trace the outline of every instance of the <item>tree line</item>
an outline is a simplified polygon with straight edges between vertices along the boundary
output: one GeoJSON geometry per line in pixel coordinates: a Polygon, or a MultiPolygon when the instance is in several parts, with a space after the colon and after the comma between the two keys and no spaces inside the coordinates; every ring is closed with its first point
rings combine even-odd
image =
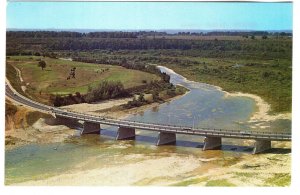
{"type": "Polygon", "coordinates": [[[137,38],[143,36],[170,36],[183,35],[206,36],[246,36],[244,35],[251,36],[277,35],[282,36],[292,36],[292,32],[279,32],[257,31],[217,31],[197,32],[181,31],[172,33],[157,31],[136,31],[132,32],[128,31],[110,31],[92,32],[84,33],[86,32],[63,31],[7,31],[6,35],[8,39],[9,38],[40,38],[61,37],[65,38],[69,37],[74,38],[82,37],[97,38],[137,38]]]}
{"type": "Polygon", "coordinates": [[[292,42],[287,40],[273,40],[269,39],[261,40],[254,40],[250,39],[244,40],[192,40],[166,39],[161,38],[159,39],[114,39],[110,38],[104,39],[71,38],[59,38],[43,39],[43,42],[32,39],[27,39],[21,38],[19,39],[7,39],[7,55],[14,55],[19,54],[23,55],[27,53],[35,53],[37,52],[42,53],[54,51],[81,51],[104,50],[110,50],[114,51],[121,50],[159,50],[157,49],[166,50],[189,50],[212,51],[245,51],[268,52],[283,50],[292,50],[292,42]],[[30,42],[30,44],[24,44],[24,42],[30,42]]]}

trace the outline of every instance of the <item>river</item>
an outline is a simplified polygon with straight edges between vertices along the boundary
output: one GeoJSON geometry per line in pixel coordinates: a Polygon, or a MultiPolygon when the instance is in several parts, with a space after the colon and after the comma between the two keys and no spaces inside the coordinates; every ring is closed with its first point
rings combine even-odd
{"type": "MultiPolygon", "coordinates": [[[[42,144],[30,144],[13,149],[5,151],[5,184],[38,185],[177,185],[194,183],[198,183],[206,185],[219,170],[225,167],[235,166],[239,163],[247,163],[244,159],[249,159],[252,143],[246,140],[222,139],[222,150],[210,151],[202,151],[203,143],[203,137],[178,135],[176,146],[156,146],[157,132],[142,131],[138,130],[136,140],[116,141],[116,127],[102,126],[101,136],[93,135],[75,136],[62,143],[42,144]],[[213,172],[207,175],[206,172],[213,172]]],[[[170,75],[170,81],[175,85],[179,84],[191,90],[187,94],[170,102],[165,103],[135,115],[129,116],[127,119],[147,122],[166,123],[196,127],[205,127],[241,130],[245,131],[253,129],[253,122],[249,122],[250,118],[258,109],[255,102],[252,98],[235,96],[229,96],[217,87],[201,83],[191,81],[165,67],[159,66],[160,70],[170,75]]],[[[291,120],[275,120],[273,121],[255,121],[262,126],[255,126],[255,130],[268,131],[290,131],[291,120]]],[[[285,150],[277,158],[289,158],[289,151],[285,150]]],[[[260,161],[261,155],[250,159],[260,161]]],[[[284,167],[288,169],[290,165],[288,160],[284,167]]],[[[239,179],[235,185],[244,185],[239,179]]],[[[231,185],[230,182],[223,185],[231,185]]]]}

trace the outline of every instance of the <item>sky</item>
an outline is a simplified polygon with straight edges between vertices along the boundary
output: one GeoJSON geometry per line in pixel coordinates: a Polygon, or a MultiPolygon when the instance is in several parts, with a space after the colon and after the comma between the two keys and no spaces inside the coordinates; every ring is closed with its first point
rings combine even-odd
{"type": "Polygon", "coordinates": [[[217,30],[292,30],[292,3],[249,3],[227,2],[7,2],[7,28],[32,29],[98,29],[121,30],[151,30],[172,29],[217,30]]]}

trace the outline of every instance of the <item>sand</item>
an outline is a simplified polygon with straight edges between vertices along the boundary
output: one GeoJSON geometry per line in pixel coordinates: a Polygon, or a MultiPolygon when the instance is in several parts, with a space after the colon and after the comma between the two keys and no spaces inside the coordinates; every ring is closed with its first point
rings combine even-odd
{"type": "Polygon", "coordinates": [[[123,99],[107,100],[103,101],[89,104],[90,103],[84,103],[69,105],[60,107],[60,108],[65,109],[69,111],[79,112],[91,114],[104,115],[101,111],[105,110],[118,106],[126,104],[129,101],[133,99],[131,98],[121,98],[123,99]]]}
{"type": "MultiPolygon", "coordinates": [[[[161,177],[177,177],[194,170],[201,165],[201,161],[194,157],[181,157],[174,155],[167,157],[157,158],[153,157],[149,159],[143,156],[144,157],[133,155],[127,155],[126,158],[133,159],[138,157],[140,161],[136,162],[132,162],[121,166],[116,165],[112,166],[108,165],[102,168],[98,168],[90,170],[67,173],[57,176],[51,177],[47,179],[36,181],[30,181],[17,184],[20,185],[86,185],[100,185],[104,186],[113,185],[132,185],[142,181],[148,181],[154,178],[161,177]]],[[[166,179],[163,183],[160,182],[159,185],[171,183],[166,179]]],[[[123,161],[122,159],[119,161],[123,161]]]]}

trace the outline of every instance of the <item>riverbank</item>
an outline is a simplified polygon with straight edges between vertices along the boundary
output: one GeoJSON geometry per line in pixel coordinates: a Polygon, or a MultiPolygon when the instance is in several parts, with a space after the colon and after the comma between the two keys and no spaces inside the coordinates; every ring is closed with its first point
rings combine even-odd
{"type": "MultiPolygon", "coordinates": [[[[219,86],[216,86],[205,83],[207,85],[209,85],[221,91],[225,94],[223,98],[236,97],[243,97],[250,98],[254,100],[256,104],[256,110],[252,115],[249,120],[250,123],[261,122],[267,122],[274,121],[280,119],[284,119],[291,120],[292,118],[292,113],[286,112],[288,113],[271,114],[271,105],[264,100],[264,99],[257,95],[247,93],[237,92],[228,92],[219,86]]],[[[173,70],[169,68],[165,67],[163,68],[166,69],[168,73],[176,74],[179,75],[173,70]]],[[[180,75],[184,80],[185,82],[194,83],[195,83],[195,81],[191,81],[187,79],[187,78],[181,75],[180,75]]],[[[162,66],[157,66],[160,67],[164,67],[162,66]]]]}
{"type": "Polygon", "coordinates": [[[282,61],[278,64],[270,61],[258,60],[252,58],[248,59],[238,58],[240,59],[231,59],[230,57],[225,59],[207,58],[198,58],[197,60],[201,61],[201,64],[191,64],[188,66],[181,66],[173,63],[171,64],[163,63],[161,64],[172,69],[176,72],[191,80],[203,83],[207,83],[213,85],[222,87],[226,91],[234,93],[235,92],[239,92],[258,95],[270,104],[271,112],[278,114],[292,112],[292,102],[292,65],[291,61],[282,61]],[[240,66],[236,66],[237,63],[240,66]]]}

